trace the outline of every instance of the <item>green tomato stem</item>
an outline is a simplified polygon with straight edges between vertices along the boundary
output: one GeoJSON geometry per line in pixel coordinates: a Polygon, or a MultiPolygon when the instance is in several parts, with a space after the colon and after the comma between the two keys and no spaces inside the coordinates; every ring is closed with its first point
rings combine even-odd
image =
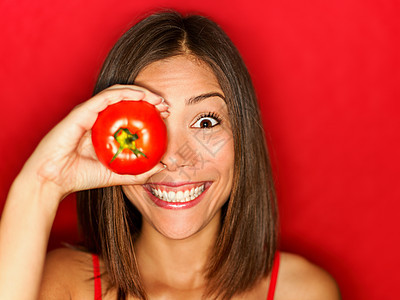
{"type": "Polygon", "coordinates": [[[137,156],[141,155],[147,158],[147,156],[136,147],[136,145],[135,141],[139,138],[137,134],[133,134],[126,128],[120,128],[115,132],[114,136],[115,140],[119,143],[119,147],[117,151],[110,162],[111,163],[115,160],[120,153],[125,149],[129,149],[131,151],[137,156]]]}

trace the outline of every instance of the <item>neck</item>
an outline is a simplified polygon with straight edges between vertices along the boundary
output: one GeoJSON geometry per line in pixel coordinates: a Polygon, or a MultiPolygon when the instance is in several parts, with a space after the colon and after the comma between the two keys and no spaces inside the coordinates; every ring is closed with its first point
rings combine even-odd
{"type": "Polygon", "coordinates": [[[214,247],[220,228],[220,217],[218,213],[207,226],[191,236],[181,240],[167,238],[154,229],[150,224],[145,221],[143,223],[141,234],[135,244],[135,250],[137,257],[140,272],[145,286],[156,284],[171,287],[182,286],[193,289],[200,288],[205,285],[205,268],[214,247]]]}

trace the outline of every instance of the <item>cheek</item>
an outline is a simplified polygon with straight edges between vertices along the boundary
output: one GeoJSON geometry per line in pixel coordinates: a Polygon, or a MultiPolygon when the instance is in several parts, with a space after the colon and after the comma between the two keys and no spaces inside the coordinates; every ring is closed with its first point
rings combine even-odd
{"type": "Polygon", "coordinates": [[[211,161],[220,165],[226,164],[232,166],[233,166],[234,149],[233,148],[233,137],[231,132],[226,129],[222,128],[221,129],[209,131],[205,130],[199,130],[193,134],[193,140],[200,157],[204,157],[207,161],[211,161]]]}
{"type": "Polygon", "coordinates": [[[195,136],[196,140],[195,145],[199,154],[200,160],[196,162],[197,170],[204,169],[203,175],[207,178],[215,179],[218,188],[213,191],[218,198],[226,200],[231,192],[233,182],[234,162],[234,144],[232,135],[230,131],[219,130],[218,132],[202,133],[195,136]]]}
{"type": "Polygon", "coordinates": [[[122,189],[124,193],[128,199],[135,207],[141,211],[141,203],[143,203],[143,200],[140,200],[144,198],[146,193],[142,187],[140,186],[133,185],[131,186],[123,186],[122,189]]]}

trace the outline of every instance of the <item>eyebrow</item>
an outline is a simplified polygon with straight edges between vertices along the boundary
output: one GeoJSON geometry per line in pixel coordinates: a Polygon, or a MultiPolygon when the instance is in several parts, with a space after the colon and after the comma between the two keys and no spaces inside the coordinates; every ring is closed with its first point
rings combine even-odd
{"type": "Polygon", "coordinates": [[[211,93],[207,93],[192,97],[186,100],[186,105],[191,105],[199,103],[199,102],[211,97],[219,97],[225,101],[225,97],[220,93],[216,92],[209,92],[211,93]]]}

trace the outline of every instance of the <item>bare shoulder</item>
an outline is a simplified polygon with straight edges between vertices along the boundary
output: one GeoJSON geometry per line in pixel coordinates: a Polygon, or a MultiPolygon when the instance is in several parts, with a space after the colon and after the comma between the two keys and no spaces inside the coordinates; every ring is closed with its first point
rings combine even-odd
{"type": "Polygon", "coordinates": [[[281,260],[276,290],[275,300],[286,300],[295,299],[314,300],[321,299],[328,300],[341,300],[339,289],[335,281],[331,275],[323,269],[298,255],[282,252],[281,255],[281,260]]]}
{"type": "Polygon", "coordinates": [[[65,248],[49,251],[46,260],[42,279],[40,295],[39,299],[43,300],[54,299],[88,299],[92,298],[93,292],[93,283],[91,279],[93,276],[92,259],[90,254],[81,251],[65,248]]]}

